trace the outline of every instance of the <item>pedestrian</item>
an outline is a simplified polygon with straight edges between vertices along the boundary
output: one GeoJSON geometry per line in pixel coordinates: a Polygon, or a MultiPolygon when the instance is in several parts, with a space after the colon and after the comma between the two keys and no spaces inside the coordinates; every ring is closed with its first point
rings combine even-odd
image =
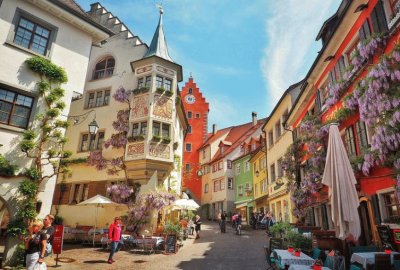
{"type": "Polygon", "coordinates": [[[193,219],[189,217],[189,231],[190,229],[189,234],[192,235],[194,234],[194,224],[193,219]]]}
{"type": "Polygon", "coordinates": [[[45,248],[47,244],[47,237],[46,233],[42,232],[41,229],[43,227],[43,223],[39,220],[35,220],[31,225],[29,229],[31,235],[25,238],[24,239],[25,248],[26,254],[26,270],[33,270],[38,263],[43,264],[42,269],[46,269],[46,263],[43,261],[45,253],[45,248]]]}
{"type": "Polygon", "coordinates": [[[199,215],[196,215],[195,221],[194,224],[195,224],[196,238],[194,239],[199,239],[200,236],[199,235],[201,223],[201,220],[199,215]]]}
{"type": "Polygon", "coordinates": [[[254,230],[256,229],[257,221],[256,213],[254,212],[252,212],[251,215],[251,225],[254,230]]]}
{"type": "Polygon", "coordinates": [[[47,266],[55,266],[54,261],[52,258],[52,251],[54,235],[55,230],[52,224],[54,220],[54,216],[50,214],[47,214],[43,220],[44,225],[41,231],[41,232],[46,234],[47,236],[47,244],[45,248],[45,255],[44,262],[45,260],[47,266]]]}
{"type": "Polygon", "coordinates": [[[232,228],[234,228],[235,230],[236,226],[236,222],[237,214],[234,214],[232,217],[232,228]]]}
{"type": "Polygon", "coordinates": [[[115,217],[113,223],[109,226],[108,237],[110,244],[110,254],[108,259],[108,263],[111,264],[116,261],[113,260],[114,253],[118,252],[121,246],[122,231],[121,226],[121,218],[119,217],[115,217]]]}
{"type": "Polygon", "coordinates": [[[220,230],[221,230],[221,216],[222,214],[220,210],[217,217],[220,230]]]}
{"type": "Polygon", "coordinates": [[[221,229],[221,233],[226,233],[226,222],[227,214],[225,210],[221,215],[221,223],[220,227],[221,229]]]}

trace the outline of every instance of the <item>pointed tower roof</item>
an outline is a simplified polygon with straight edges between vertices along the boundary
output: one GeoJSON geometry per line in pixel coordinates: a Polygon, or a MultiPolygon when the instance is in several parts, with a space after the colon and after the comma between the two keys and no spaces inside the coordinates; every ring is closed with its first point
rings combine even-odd
{"type": "Polygon", "coordinates": [[[153,56],[157,56],[166,60],[173,62],[173,61],[169,54],[167,44],[164,33],[162,23],[162,17],[164,12],[161,6],[158,8],[160,9],[160,13],[159,22],[153,37],[149,48],[147,52],[144,56],[143,58],[145,58],[153,56]]]}

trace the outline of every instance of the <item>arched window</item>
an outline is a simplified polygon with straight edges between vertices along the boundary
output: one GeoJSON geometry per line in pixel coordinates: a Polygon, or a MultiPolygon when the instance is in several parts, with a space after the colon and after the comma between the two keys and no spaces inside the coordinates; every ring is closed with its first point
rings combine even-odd
{"type": "Polygon", "coordinates": [[[96,64],[95,69],[93,73],[93,80],[112,76],[113,74],[115,63],[115,59],[112,57],[107,57],[103,59],[96,64]]]}

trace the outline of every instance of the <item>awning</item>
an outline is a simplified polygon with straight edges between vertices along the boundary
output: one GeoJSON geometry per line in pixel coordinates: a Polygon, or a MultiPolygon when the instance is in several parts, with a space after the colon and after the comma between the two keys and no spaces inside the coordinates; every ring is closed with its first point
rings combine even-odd
{"type": "Polygon", "coordinates": [[[248,200],[235,202],[236,206],[234,207],[239,208],[246,207],[249,202],[254,201],[251,199],[248,200]]]}

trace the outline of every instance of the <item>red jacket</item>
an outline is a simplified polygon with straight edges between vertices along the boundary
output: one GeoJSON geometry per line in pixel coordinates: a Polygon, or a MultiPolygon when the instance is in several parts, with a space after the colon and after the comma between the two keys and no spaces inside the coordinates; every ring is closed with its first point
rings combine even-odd
{"type": "Polygon", "coordinates": [[[108,237],[111,241],[116,242],[120,241],[122,236],[121,231],[122,231],[121,226],[115,223],[112,223],[109,227],[108,237]]]}

